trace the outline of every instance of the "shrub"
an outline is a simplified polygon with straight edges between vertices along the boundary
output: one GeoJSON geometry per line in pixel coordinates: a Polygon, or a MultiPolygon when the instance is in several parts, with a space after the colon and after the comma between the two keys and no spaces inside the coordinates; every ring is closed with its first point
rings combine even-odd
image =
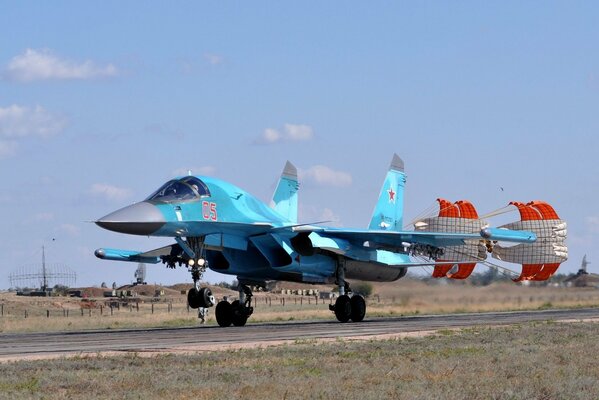
{"type": "Polygon", "coordinates": [[[352,291],[357,294],[359,294],[365,297],[369,297],[371,295],[373,291],[373,287],[371,283],[365,282],[357,282],[352,285],[352,291]]]}

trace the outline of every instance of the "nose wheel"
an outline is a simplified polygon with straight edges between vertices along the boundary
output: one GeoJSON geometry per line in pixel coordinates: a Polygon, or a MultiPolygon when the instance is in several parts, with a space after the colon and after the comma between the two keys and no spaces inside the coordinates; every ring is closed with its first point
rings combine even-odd
{"type": "Polygon", "coordinates": [[[197,309],[201,307],[206,308],[214,306],[215,302],[215,299],[210,289],[206,287],[200,288],[199,291],[196,287],[192,287],[188,292],[187,297],[188,303],[191,309],[197,309]]]}
{"type": "Polygon", "coordinates": [[[197,260],[192,259],[188,260],[187,264],[191,271],[192,278],[194,282],[194,286],[188,291],[187,298],[189,307],[194,309],[203,308],[208,308],[214,306],[215,302],[215,299],[210,289],[206,287],[200,287],[199,282],[203,273],[207,267],[207,263],[205,259],[201,258],[197,260]]]}

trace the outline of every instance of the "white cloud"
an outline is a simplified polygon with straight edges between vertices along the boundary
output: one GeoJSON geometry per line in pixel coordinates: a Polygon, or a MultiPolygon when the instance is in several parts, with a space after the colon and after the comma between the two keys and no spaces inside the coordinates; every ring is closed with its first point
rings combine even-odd
{"type": "Polygon", "coordinates": [[[299,170],[298,172],[300,181],[317,183],[318,185],[342,187],[350,186],[352,183],[352,177],[349,173],[341,171],[336,171],[327,166],[319,165],[315,165],[306,170],[299,170]]]}
{"type": "Polygon", "coordinates": [[[173,171],[172,172],[172,176],[183,176],[188,175],[188,174],[190,170],[193,175],[214,175],[216,171],[216,168],[212,166],[201,166],[203,167],[181,168],[177,169],[173,171]]]}
{"type": "Polygon", "coordinates": [[[112,64],[108,64],[104,66],[100,66],[89,60],[82,62],[77,62],[60,58],[48,49],[26,49],[24,53],[13,57],[5,69],[3,76],[9,81],[28,82],[39,80],[80,80],[107,77],[112,77],[118,75],[118,69],[112,64]]]}
{"type": "Polygon", "coordinates": [[[55,115],[49,112],[39,105],[33,108],[19,106],[14,104],[5,108],[0,107],[0,137],[11,138],[20,138],[28,136],[34,136],[47,137],[59,133],[66,128],[67,122],[65,117],[55,115]]]}
{"type": "Polygon", "coordinates": [[[122,188],[106,184],[101,183],[97,183],[92,185],[89,191],[91,195],[104,198],[110,201],[122,201],[127,199],[131,197],[133,193],[130,189],[122,188]]]}
{"type": "Polygon", "coordinates": [[[284,125],[283,132],[273,128],[269,128],[265,129],[262,135],[258,139],[253,142],[256,144],[272,144],[285,141],[309,141],[314,137],[313,128],[308,125],[300,124],[292,124],[286,123],[284,125]]]}
{"type": "Polygon", "coordinates": [[[305,125],[301,125],[285,124],[284,127],[287,138],[292,141],[306,141],[312,139],[313,135],[313,130],[311,126],[305,125]]]}
{"type": "Polygon", "coordinates": [[[282,139],[282,135],[276,130],[271,128],[267,128],[264,132],[261,139],[266,143],[274,143],[282,139]]]}
{"type": "Polygon", "coordinates": [[[211,53],[204,53],[204,58],[209,64],[213,65],[217,65],[221,64],[225,61],[224,60],[223,56],[211,53]]]}

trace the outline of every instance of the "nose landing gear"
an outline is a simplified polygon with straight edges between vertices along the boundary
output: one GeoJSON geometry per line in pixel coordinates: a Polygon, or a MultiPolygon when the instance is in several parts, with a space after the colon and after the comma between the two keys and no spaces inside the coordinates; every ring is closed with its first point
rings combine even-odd
{"type": "Polygon", "coordinates": [[[198,289],[196,287],[192,287],[188,292],[187,298],[190,308],[195,309],[202,307],[205,308],[212,307],[215,303],[215,299],[210,289],[206,287],[198,289]]]}
{"type": "Polygon", "coordinates": [[[200,287],[200,279],[208,267],[208,263],[205,257],[204,237],[188,237],[186,241],[180,238],[175,238],[179,246],[179,253],[172,254],[167,261],[169,266],[178,261],[179,265],[183,264],[190,270],[194,284],[187,294],[187,299],[189,307],[193,309],[199,309],[199,314],[200,318],[206,315],[206,309],[215,305],[215,299],[210,289],[206,287],[200,287]]]}

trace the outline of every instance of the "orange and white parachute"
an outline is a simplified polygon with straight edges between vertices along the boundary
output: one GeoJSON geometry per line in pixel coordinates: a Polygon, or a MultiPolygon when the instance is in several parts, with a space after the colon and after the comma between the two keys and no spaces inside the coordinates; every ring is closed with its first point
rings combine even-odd
{"type": "Polygon", "coordinates": [[[509,204],[517,207],[522,220],[499,227],[512,230],[524,230],[534,232],[538,239],[533,243],[524,243],[509,247],[495,244],[492,251],[492,256],[497,259],[508,262],[522,264],[523,268],[521,275],[513,281],[523,281],[527,280],[536,281],[547,280],[554,274],[561,263],[567,260],[568,253],[565,242],[567,235],[567,223],[559,217],[551,205],[542,201],[532,201],[528,203],[513,202],[509,204]]]}
{"type": "MultiPolygon", "coordinates": [[[[532,243],[522,243],[510,246],[482,239],[476,240],[465,240],[463,245],[442,247],[443,254],[436,262],[432,276],[437,278],[446,277],[454,279],[465,279],[472,273],[477,262],[485,262],[488,251],[495,258],[506,262],[522,264],[522,271],[516,282],[528,280],[538,281],[549,279],[556,271],[560,264],[567,259],[567,247],[565,243],[567,232],[566,222],[559,217],[551,205],[542,201],[533,201],[528,203],[514,202],[508,203],[518,208],[521,220],[498,227],[504,229],[533,232],[538,238],[532,243]],[[450,261],[457,261],[453,265],[450,261]],[[450,273],[457,268],[456,272],[450,273]]],[[[462,200],[455,203],[439,198],[439,211],[438,216],[421,219],[414,224],[416,231],[459,233],[479,233],[484,227],[488,226],[487,222],[479,218],[477,211],[469,201],[462,200]]]]}
{"type": "MultiPolygon", "coordinates": [[[[439,204],[439,212],[438,216],[423,219],[415,223],[415,230],[421,231],[461,233],[478,233],[486,223],[480,220],[477,212],[473,205],[469,201],[461,200],[454,203],[441,198],[436,200],[439,204]]],[[[464,279],[470,276],[475,267],[476,262],[465,262],[453,264],[444,262],[454,261],[475,260],[482,261],[486,259],[486,248],[481,240],[466,240],[464,245],[447,247],[443,247],[443,254],[442,259],[435,260],[441,264],[435,265],[432,276],[436,278],[446,277],[454,279],[464,279]],[[453,273],[449,272],[457,265],[457,271],[453,273]]]]}

